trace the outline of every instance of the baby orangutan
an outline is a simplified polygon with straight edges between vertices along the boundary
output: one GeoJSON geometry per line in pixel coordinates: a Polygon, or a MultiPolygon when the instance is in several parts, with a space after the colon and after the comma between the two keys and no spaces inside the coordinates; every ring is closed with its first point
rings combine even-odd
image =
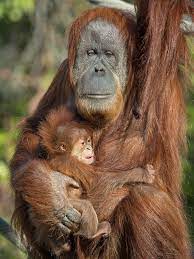
{"type": "MultiPolygon", "coordinates": [[[[91,186],[97,182],[99,177],[99,174],[95,172],[95,156],[92,144],[92,130],[84,124],[73,121],[73,116],[64,108],[53,110],[46,118],[46,120],[41,123],[39,130],[39,135],[41,139],[41,144],[46,150],[48,154],[48,161],[49,165],[53,171],[57,171],[65,175],[74,179],[78,184],[68,184],[65,186],[66,190],[64,190],[71,205],[81,213],[81,220],[79,225],[77,225],[66,215],[62,223],[72,231],[74,235],[80,235],[90,239],[103,236],[108,236],[112,230],[110,224],[107,220],[100,223],[99,224],[97,215],[91,203],[87,198],[87,192],[91,186]]],[[[110,173],[110,186],[121,187],[126,184],[133,182],[153,183],[154,178],[154,170],[152,169],[135,168],[121,175],[115,175],[114,173],[110,173]]]]}
{"type": "Polygon", "coordinates": [[[39,135],[41,139],[41,143],[48,153],[49,166],[54,170],[64,174],[68,177],[72,177],[75,181],[67,181],[66,189],[65,191],[71,205],[81,213],[81,221],[78,227],[75,223],[72,226],[68,219],[68,215],[64,218],[63,223],[66,225],[71,226],[74,233],[74,235],[80,235],[90,239],[101,236],[108,236],[111,230],[109,222],[103,222],[99,224],[97,215],[90,201],[83,199],[85,197],[91,181],[94,177],[94,173],[93,166],[89,165],[94,162],[94,153],[92,145],[92,131],[85,125],[80,124],[71,120],[71,114],[65,109],[50,112],[45,121],[40,124],[39,135]],[[76,230],[79,226],[79,231],[76,230]]]}

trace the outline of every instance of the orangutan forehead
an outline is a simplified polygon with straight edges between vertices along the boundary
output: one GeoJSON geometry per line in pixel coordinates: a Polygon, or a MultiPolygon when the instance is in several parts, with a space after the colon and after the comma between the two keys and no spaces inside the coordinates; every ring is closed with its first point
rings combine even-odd
{"type": "Polygon", "coordinates": [[[107,22],[100,19],[96,19],[98,20],[91,21],[84,29],[81,36],[80,43],[86,45],[92,43],[90,42],[96,43],[96,45],[107,48],[108,45],[109,49],[112,47],[118,46],[123,46],[124,44],[123,40],[119,31],[117,27],[113,24],[107,22]]]}

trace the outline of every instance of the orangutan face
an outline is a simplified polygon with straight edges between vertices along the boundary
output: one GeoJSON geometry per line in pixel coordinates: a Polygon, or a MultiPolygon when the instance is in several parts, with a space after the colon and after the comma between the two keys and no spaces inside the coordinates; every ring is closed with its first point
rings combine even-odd
{"type": "Polygon", "coordinates": [[[97,121],[108,121],[116,119],[123,107],[123,92],[124,94],[127,78],[127,57],[125,44],[121,37],[118,29],[112,24],[111,24],[99,19],[89,23],[85,28],[81,36],[80,43],[77,52],[77,56],[73,71],[74,81],[76,85],[75,90],[76,105],[80,114],[87,119],[97,121]]]}

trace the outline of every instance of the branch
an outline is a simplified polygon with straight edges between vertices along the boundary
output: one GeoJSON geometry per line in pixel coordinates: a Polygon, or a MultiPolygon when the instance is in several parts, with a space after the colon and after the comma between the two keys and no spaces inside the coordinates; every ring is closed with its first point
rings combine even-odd
{"type": "Polygon", "coordinates": [[[4,219],[0,218],[0,234],[8,240],[18,248],[25,253],[25,250],[23,246],[20,241],[19,237],[17,236],[15,232],[12,228],[4,219]]]}
{"type": "MultiPolygon", "coordinates": [[[[136,14],[135,11],[134,5],[127,3],[121,0],[88,0],[90,3],[101,6],[108,7],[116,8],[124,10],[128,10],[130,12],[134,15],[136,14]]],[[[192,22],[192,18],[190,16],[186,15],[183,18],[181,25],[181,29],[186,33],[194,33],[194,22],[192,22]]],[[[193,11],[192,9],[194,8],[192,5],[191,7],[191,12],[193,11]]]]}
{"type": "Polygon", "coordinates": [[[135,10],[134,5],[130,4],[120,0],[89,0],[90,3],[97,5],[108,7],[116,8],[124,10],[128,10],[130,12],[135,15],[135,10]]]}

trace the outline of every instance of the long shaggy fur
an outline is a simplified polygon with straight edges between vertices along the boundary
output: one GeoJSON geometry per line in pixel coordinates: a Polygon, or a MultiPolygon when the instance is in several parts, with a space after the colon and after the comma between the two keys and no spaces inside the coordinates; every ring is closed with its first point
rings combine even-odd
{"type": "MultiPolygon", "coordinates": [[[[101,245],[91,247],[80,240],[75,243],[75,257],[86,258],[135,258],[139,259],[172,258],[190,258],[190,248],[181,197],[181,156],[185,143],[185,111],[183,93],[183,68],[187,63],[187,48],[184,36],[180,30],[180,23],[183,13],[187,12],[188,1],[184,0],[163,0],[151,1],[138,0],[137,5],[137,21],[127,14],[115,9],[99,8],[87,11],[72,24],[69,37],[69,52],[68,59],[62,63],[49,89],[40,102],[35,112],[27,121],[22,132],[22,136],[11,164],[13,187],[16,193],[16,209],[13,220],[26,236],[32,250],[32,254],[44,257],[43,248],[34,246],[30,234],[33,229],[28,213],[28,206],[33,204],[32,200],[21,198],[21,193],[28,194],[33,198],[34,192],[32,186],[33,182],[25,180],[34,157],[33,148],[28,146],[24,140],[33,141],[40,123],[51,109],[64,105],[69,105],[72,110],[76,112],[74,100],[74,84],[72,76],[72,71],[76,56],[76,52],[82,30],[90,21],[100,18],[115,25],[119,29],[128,49],[128,84],[126,88],[124,110],[117,120],[100,130],[94,131],[94,139],[96,146],[97,165],[104,174],[97,185],[93,186],[88,194],[97,213],[100,221],[105,218],[111,220],[112,232],[111,237],[101,245]],[[134,167],[144,166],[151,163],[157,171],[156,181],[154,186],[137,185],[128,187],[124,187],[114,191],[108,188],[110,180],[106,175],[106,170],[111,171],[118,175],[134,167]],[[115,197],[120,205],[111,204],[115,197]]],[[[46,218],[46,210],[42,210],[44,215],[46,218]]],[[[38,208],[36,204],[31,208],[38,208]]],[[[34,168],[34,174],[38,170],[34,168]]],[[[47,258],[53,258],[47,254],[47,258]]]]}

